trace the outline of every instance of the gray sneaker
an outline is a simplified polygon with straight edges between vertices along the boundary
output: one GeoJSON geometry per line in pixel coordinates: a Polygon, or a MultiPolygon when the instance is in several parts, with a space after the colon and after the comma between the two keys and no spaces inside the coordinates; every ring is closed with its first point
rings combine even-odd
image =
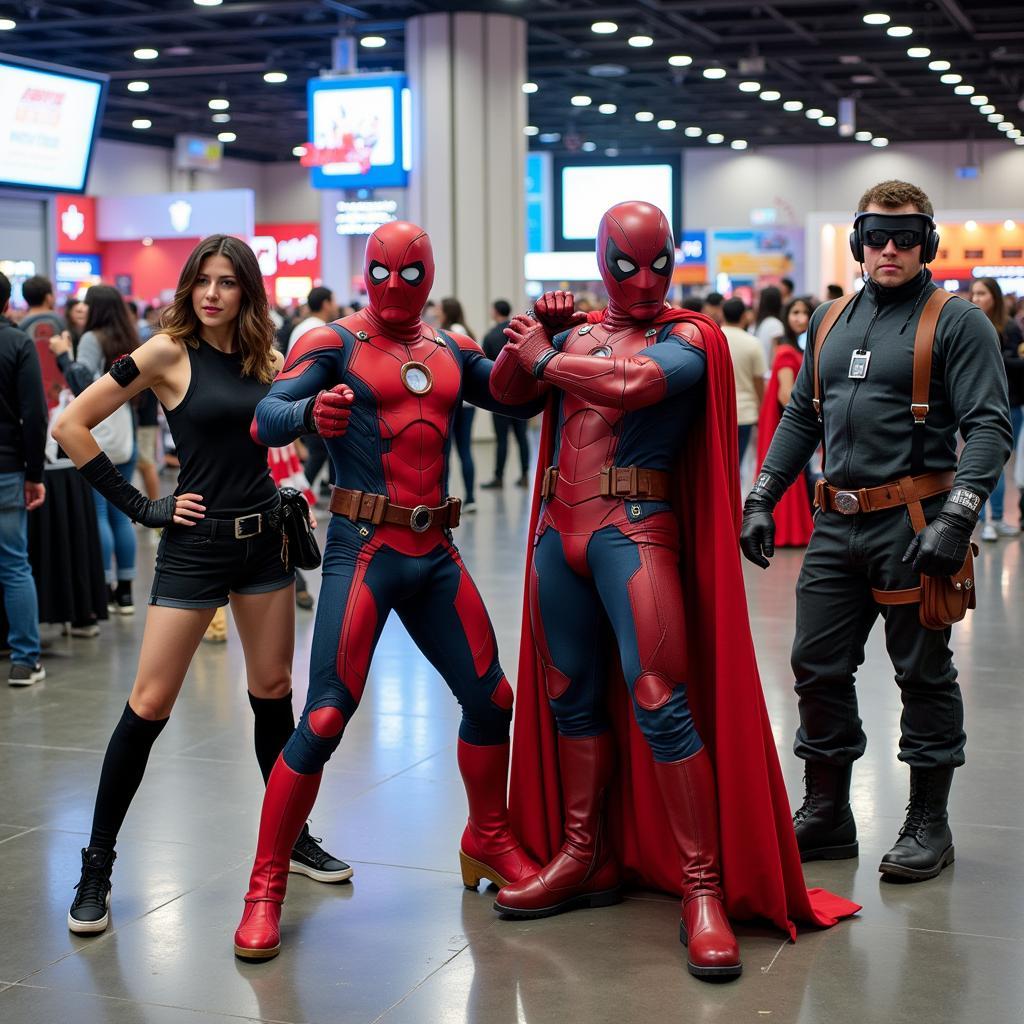
{"type": "Polygon", "coordinates": [[[9,686],[20,687],[26,687],[45,679],[46,673],[40,661],[33,666],[17,663],[12,664],[8,680],[9,686]]]}

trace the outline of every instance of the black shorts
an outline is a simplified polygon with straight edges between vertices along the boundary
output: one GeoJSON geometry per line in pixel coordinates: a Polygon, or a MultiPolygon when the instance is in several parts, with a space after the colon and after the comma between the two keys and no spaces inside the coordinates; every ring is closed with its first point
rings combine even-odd
{"type": "Polygon", "coordinates": [[[238,540],[228,534],[213,536],[192,527],[171,526],[165,529],[157,550],[155,572],[149,603],[164,607],[195,609],[220,607],[228,604],[229,594],[262,594],[285,588],[294,581],[294,568],[285,568],[281,557],[282,539],[280,530],[272,528],[250,538],[238,540]]]}

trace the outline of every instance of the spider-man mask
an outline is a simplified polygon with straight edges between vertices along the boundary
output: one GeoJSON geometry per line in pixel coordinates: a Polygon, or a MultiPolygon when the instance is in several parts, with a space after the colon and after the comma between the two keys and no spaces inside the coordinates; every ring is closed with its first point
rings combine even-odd
{"type": "Polygon", "coordinates": [[[630,201],[615,205],[602,216],[598,232],[596,251],[600,273],[609,295],[609,304],[612,309],[633,319],[642,321],[654,319],[663,308],[674,265],[674,243],[668,220],[659,208],[644,202],[630,201]]]}
{"type": "Polygon", "coordinates": [[[394,221],[378,227],[368,239],[364,261],[364,276],[370,310],[384,323],[399,325],[417,322],[429,296],[434,277],[434,260],[429,237],[421,227],[405,221],[394,221]]]}

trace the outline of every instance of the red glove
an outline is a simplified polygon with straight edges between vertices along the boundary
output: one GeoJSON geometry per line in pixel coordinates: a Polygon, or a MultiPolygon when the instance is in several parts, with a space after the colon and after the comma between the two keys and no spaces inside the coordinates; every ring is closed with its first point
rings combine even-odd
{"type": "Polygon", "coordinates": [[[556,352],[548,335],[546,327],[541,323],[527,316],[520,314],[513,318],[503,332],[509,340],[503,351],[511,350],[520,365],[528,372],[538,377],[542,375],[543,367],[556,352]]]}
{"type": "Polygon", "coordinates": [[[586,313],[574,312],[574,298],[573,293],[559,290],[544,293],[534,306],[534,312],[536,317],[552,336],[587,321],[586,313]]]}
{"type": "Polygon", "coordinates": [[[340,384],[329,390],[321,391],[313,401],[311,417],[313,429],[322,437],[333,438],[342,436],[347,430],[354,394],[348,385],[340,384]]]}

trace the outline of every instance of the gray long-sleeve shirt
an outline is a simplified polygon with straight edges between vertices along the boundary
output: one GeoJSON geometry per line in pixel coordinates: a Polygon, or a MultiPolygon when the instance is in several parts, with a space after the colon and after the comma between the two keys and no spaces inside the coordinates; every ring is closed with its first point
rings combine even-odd
{"type": "Polygon", "coordinates": [[[823,437],[825,454],[824,473],[831,485],[844,488],[874,487],[912,474],[912,434],[915,429],[925,430],[921,473],[956,469],[956,482],[987,499],[1011,451],[1012,439],[1005,373],[997,334],[983,311],[965,300],[954,297],[943,309],[935,333],[928,415],[925,426],[915,428],[910,408],[915,330],[926,300],[936,288],[928,271],[899,288],[882,288],[870,282],[834,325],[820,353],[822,424],[813,409],[813,338],[828,306],[819,307],[811,319],[805,359],[762,468],[786,486],[795,479],[823,437]],[[871,352],[866,379],[854,381],[849,374],[852,353],[861,348],[871,352]],[[957,430],[965,441],[958,465],[956,450],[957,430]]]}

